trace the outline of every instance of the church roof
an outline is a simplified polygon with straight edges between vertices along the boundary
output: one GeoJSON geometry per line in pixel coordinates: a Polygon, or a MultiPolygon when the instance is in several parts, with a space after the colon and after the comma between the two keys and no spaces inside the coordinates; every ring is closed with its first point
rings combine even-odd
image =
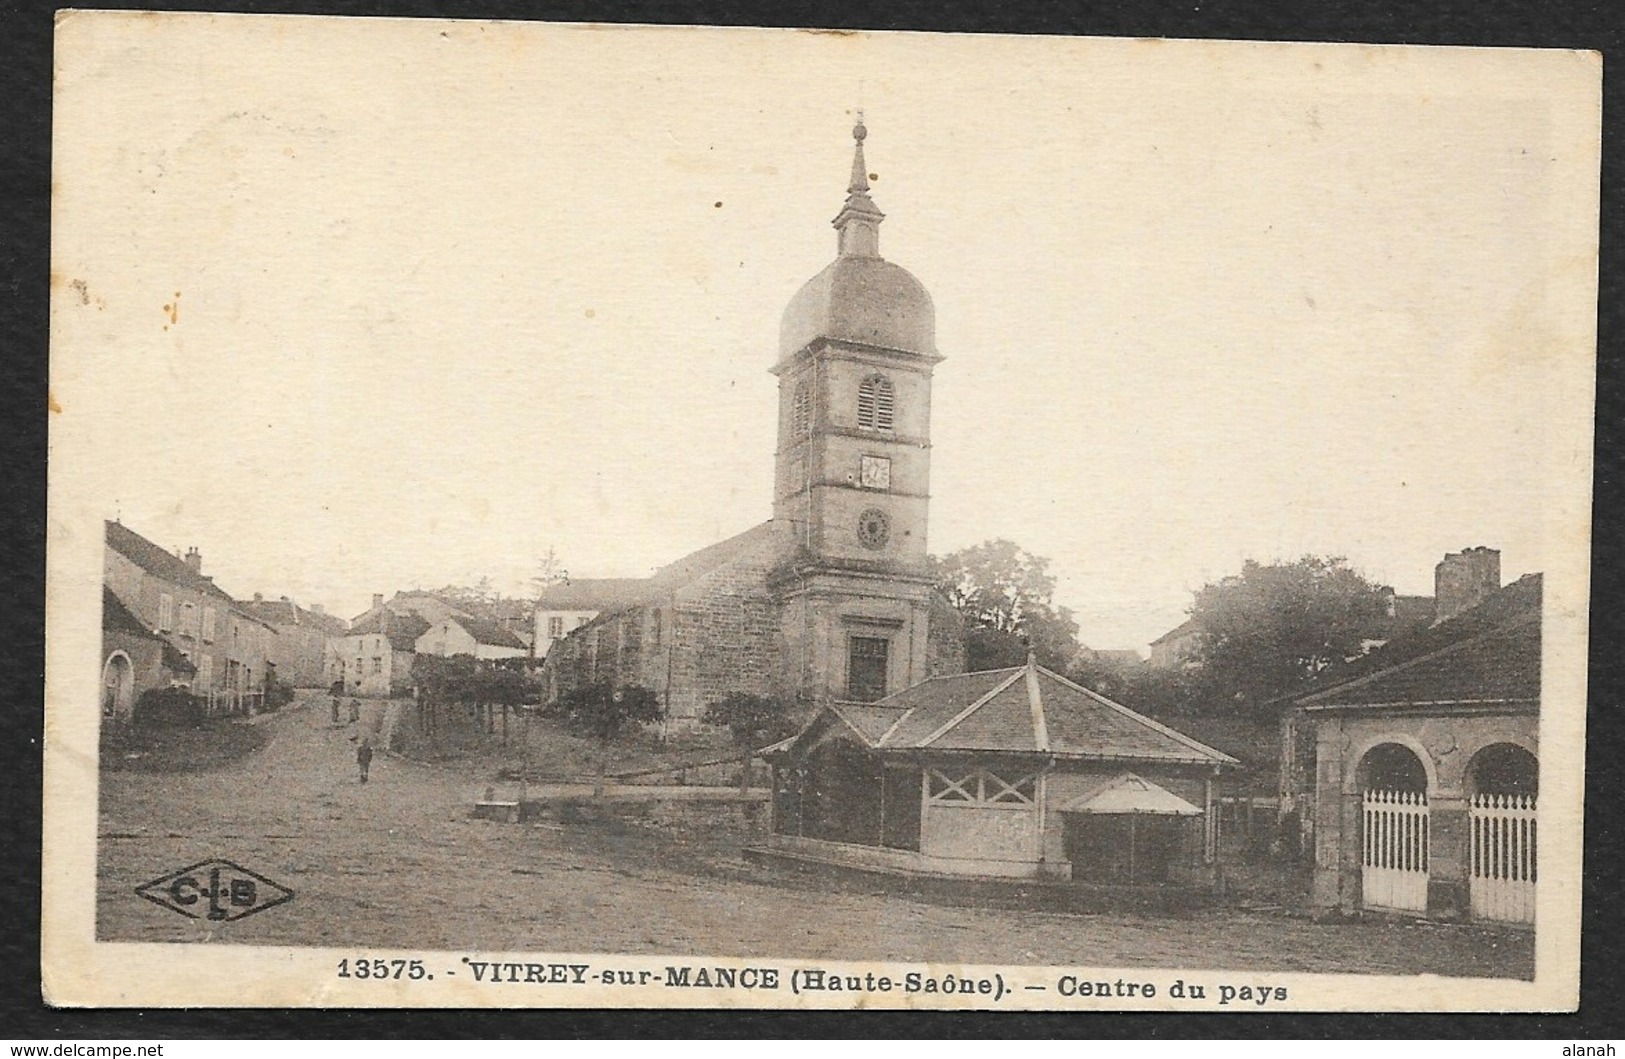
{"type": "Polygon", "coordinates": [[[860,115],[853,132],[855,148],[847,199],[833,223],[839,232],[837,259],[806,283],[791,300],[781,320],[779,359],[789,358],[817,339],[828,338],[935,357],[935,308],[925,287],[907,270],[878,256],[878,227],[884,216],[871,200],[863,144],[867,134],[860,115]]]}
{"type": "Polygon", "coordinates": [[[538,595],[535,606],[538,611],[610,611],[640,602],[649,592],[649,578],[578,578],[547,585],[538,595]]]}
{"type": "Polygon", "coordinates": [[[1046,754],[1062,758],[1226,765],[1237,764],[1233,758],[1031,662],[1016,668],[934,678],[871,704],[834,703],[829,709],[876,750],[919,750],[1046,754]]]}
{"type": "Polygon", "coordinates": [[[904,268],[879,257],[841,256],[810,280],[793,296],[780,321],[780,358],[792,356],[813,341],[822,337],[934,356],[936,352],[934,303],[922,283],[904,268]]]}

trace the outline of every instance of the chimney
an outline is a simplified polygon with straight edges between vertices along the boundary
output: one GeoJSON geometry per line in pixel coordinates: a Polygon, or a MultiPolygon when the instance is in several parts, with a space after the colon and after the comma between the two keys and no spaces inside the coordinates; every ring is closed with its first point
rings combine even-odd
{"type": "Polygon", "coordinates": [[[1486,547],[1471,547],[1457,553],[1448,553],[1435,569],[1435,625],[1477,605],[1501,587],[1500,551],[1486,547]]]}
{"type": "Polygon", "coordinates": [[[193,546],[189,548],[184,557],[184,561],[193,573],[201,573],[201,554],[197,547],[193,546]]]}
{"type": "Polygon", "coordinates": [[[372,609],[377,609],[382,607],[384,599],[383,593],[374,593],[372,597],[372,609]]]}
{"type": "Polygon", "coordinates": [[[261,603],[264,601],[262,593],[256,591],[253,595],[253,602],[257,603],[261,603]]]}

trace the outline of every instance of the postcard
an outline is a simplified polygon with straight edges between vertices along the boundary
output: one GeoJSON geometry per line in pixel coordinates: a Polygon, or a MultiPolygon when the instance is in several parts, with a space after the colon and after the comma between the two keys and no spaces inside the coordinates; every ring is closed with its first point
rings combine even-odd
{"type": "Polygon", "coordinates": [[[57,19],[53,162],[43,983],[63,1006],[594,1007],[1231,1011],[1568,1011],[1577,1004],[1597,286],[1601,58],[1567,51],[64,10],[57,19]]]}

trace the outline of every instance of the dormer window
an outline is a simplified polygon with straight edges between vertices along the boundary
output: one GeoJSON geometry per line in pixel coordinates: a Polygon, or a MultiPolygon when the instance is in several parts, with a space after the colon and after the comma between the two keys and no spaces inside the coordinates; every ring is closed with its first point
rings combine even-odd
{"type": "Polygon", "coordinates": [[[866,377],[860,384],[858,395],[858,427],[865,430],[892,432],[894,419],[894,390],[891,381],[884,376],[876,374],[866,377]]]}
{"type": "Polygon", "coordinates": [[[793,397],[792,410],[791,436],[798,440],[806,437],[810,433],[811,419],[811,393],[809,385],[804,381],[796,386],[793,397]]]}

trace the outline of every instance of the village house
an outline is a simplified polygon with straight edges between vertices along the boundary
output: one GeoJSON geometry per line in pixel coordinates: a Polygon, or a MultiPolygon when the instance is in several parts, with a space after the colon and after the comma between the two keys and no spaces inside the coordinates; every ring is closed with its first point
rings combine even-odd
{"type": "Polygon", "coordinates": [[[553,646],[573,630],[586,624],[603,612],[614,611],[639,604],[647,595],[647,578],[598,578],[594,579],[565,579],[546,586],[538,595],[533,610],[535,657],[545,659],[553,646]]]}
{"type": "Polygon", "coordinates": [[[431,623],[412,610],[397,611],[385,605],[382,594],[374,594],[372,607],[354,620],[343,634],[328,641],[326,670],[329,684],[347,694],[368,697],[393,697],[407,694],[412,686],[412,666],[418,638],[430,629],[431,623]]]}
{"type": "Polygon", "coordinates": [[[1314,861],[1313,906],[1323,911],[1384,911],[1533,923],[1536,873],[1535,809],[1538,796],[1542,578],[1533,573],[1499,589],[1499,555],[1486,548],[1447,555],[1439,574],[1441,622],[1394,641],[1294,696],[1282,724],[1281,784],[1283,806],[1298,822],[1314,861]]]}
{"type": "Polygon", "coordinates": [[[152,630],[124,605],[112,590],[104,585],[102,619],[103,694],[101,715],[104,724],[122,725],[132,721],[137,700],[145,692],[192,682],[197,669],[168,638],[152,630]]]}
{"type": "MultiPolygon", "coordinates": [[[[205,698],[210,712],[251,712],[261,706],[267,680],[273,679],[276,629],[247,612],[202,570],[202,556],[194,546],[184,556],[167,551],[116,521],[105,522],[104,585],[144,628],[166,639],[193,670],[187,679],[179,668],[169,667],[176,680],[187,683],[194,693],[205,698]]],[[[123,686],[122,663],[109,654],[104,660],[104,679],[123,686]],[[109,676],[106,671],[110,665],[116,671],[109,676]]]]}
{"type": "Polygon", "coordinates": [[[846,200],[835,219],[837,258],[796,293],[781,318],[777,363],[779,417],[772,519],[670,564],[605,606],[555,585],[537,606],[537,648],[547,645],[545,671],[551,698],[590,680],[642,684],[657,692],[669,724],[685,726],[701,722],[708,706],[731,692],[760,694],[799,704],[804,713],[829,700],[871,702],[933,676],[964,670],[964,632],[958,615],[937,593],[927,567],[931,384],[937,363],[934,303],[915,276],[878,255],[878,228],[884,216],[870,198],[860,122],[846,200]],[[595,615],[569,631],[562,621],[590,612],[595,615]]]}
{"type": "Polygon", "coordinates": [[[872,703],[828,702],[798,735],[769,749],[774,793],[769,849],[789,857],[908,873],[987,877],[1075,879],[1113,885],[1167,884],[1197,888],[1211,886],[1216,876],[1215,780],[1236,760],[1029,661],[1021,668],[937,677],[872,703]]]}
{"type": "Polygon", "coordinates": [[[470,617],[446,617],[435,623],[415,641],[414,650],[416,654],[446,657],[457,655],[469,655],[481,660],[527,658],[530,654],[528,645],[513,632],[496,622],[470,617]]]}
{"type": "Polygon", "coordinates": [[[267,600],[259,593],[255,593],[252,600],[240,604],[243,611],[277,630],[272,659],[279,681],[292,686],[310,688],[326,687],[332,681],[326,677],[325,657],[328,640],[344,633],[348,623],[325,612],[320,605],[303,608],[284,595],[275,601],[267,600]]]}

